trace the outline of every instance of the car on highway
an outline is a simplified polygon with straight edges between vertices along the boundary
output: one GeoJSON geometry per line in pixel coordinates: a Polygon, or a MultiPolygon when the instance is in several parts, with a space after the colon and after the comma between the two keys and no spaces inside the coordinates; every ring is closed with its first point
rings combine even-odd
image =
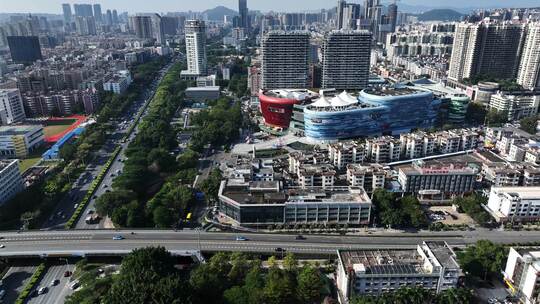
{"type": "Polygon", "coordinates": [[[5,245],[4,244],[0,244],[0,248],[5,248],[5,245]]]}
{"type": "Polygon", "coordinates": [[[50,285],[53,286],[55,286],[59,284],[60,282],[60,280],[59,279],[55,279],[53,280],[52,280],[50,285]]]}
{"type": "Polygon", "coordinates": [[[286,250],[280,247],[278,247],[274,250],[277,252],[285,252],[286,250]]]}
{"type": "Polygon", "coordinates": [[[48,288],[47,290],[47,287],[42,287],[38,289],[38,295],[41,295],[47,292],[48,288]]]}
{"type": "Polygon", "coordinates": [[[306,238],[306,237],[302,235],[298,235],[294,238],[297,240],[305,240],[306,238]]]}
{"type": "Polygon", "coordinates": [[[63,275],[65,277],[70,277],[72,274],[72,272],[70,271],[65,271],[63,275]]]}
{"type": "Polygon", "coordinates": [[[125,238],[121,235],[116,235],[111,239],[116,240],[122,240],[125,238]]]}
{"type": "Polygon", "coordinates": [[[70,285],[70,289],[74,290],[78,288],[80,285],[81,284],[77,281],[74,282],[70,285]]]}
{"type": "Polygon", "coordinates": [[[248,241],[248,238],[241,236],[236,236],[236,241],[248,241]]]}

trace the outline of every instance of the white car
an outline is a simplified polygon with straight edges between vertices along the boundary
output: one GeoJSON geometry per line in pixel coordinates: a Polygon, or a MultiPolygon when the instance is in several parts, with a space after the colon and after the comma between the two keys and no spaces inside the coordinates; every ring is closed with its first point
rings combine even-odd
{"type": "Polygon", "coordinates": [[[4,244],[0,244],[0,248],[5,248],[5,245],[4,244]]]}

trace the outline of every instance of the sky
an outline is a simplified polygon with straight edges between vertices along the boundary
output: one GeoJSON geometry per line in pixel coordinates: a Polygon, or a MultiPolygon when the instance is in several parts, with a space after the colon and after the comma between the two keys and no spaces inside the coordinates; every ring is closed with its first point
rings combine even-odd
{"type": "MultiPolygon", "coordinates": [[[[131,13],[140,12],[147,12],[200,11],[220,5],[224,6],[237,10],[237,0],[0,0],[0,13],[54,13],[61,14],[61,3],[100,3],[102,7],[102,11],[108,9],[116,9],[121,12],[126,11],[131,13]]],[[[467,8],[472,6],[477,7],[523,7],[540,6],[539,0],[431,0],[401,0],[398,4],[416,5],[434,7],[444,7],[467,8]]],[[[248,8],[256,10],[267,11],[271,10],[278,11],[301,11],[325,8],[329,8],[336,5],[337,1],[331,0],[248,0],[248,8]]],[[[358,0],[349,1],[359,3],[364,1],[358,0]]],[[[383,0],[383,2],[389,2],[389,0],[383,0]]]]}

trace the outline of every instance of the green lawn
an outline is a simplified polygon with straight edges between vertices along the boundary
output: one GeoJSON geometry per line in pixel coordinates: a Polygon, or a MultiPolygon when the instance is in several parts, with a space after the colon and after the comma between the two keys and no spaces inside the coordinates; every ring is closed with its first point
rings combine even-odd
{"type": "Polygon", "coordinates": [[[26,159],[21,159],[19,162],[19,168],[21,173],[23,173],[29,168],[37,164],[41,159],[42,154],[46,151],[46,147],[41,147],[28,156],[26,159]]]}
{"type": "Polygon", "coordinates": [[[48,137],[53,136],[62,132],[69,128],[72,125],[68,124],[64,124],[66,125],[49,125],[44,127],[44,133],[45,137],[48,137]]]}

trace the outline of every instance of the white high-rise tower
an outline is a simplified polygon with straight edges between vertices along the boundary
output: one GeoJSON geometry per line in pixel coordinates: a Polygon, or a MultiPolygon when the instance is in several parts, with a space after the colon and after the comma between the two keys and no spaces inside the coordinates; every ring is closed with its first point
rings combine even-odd
{"type": "Polygon", "coordinates": [[[526,31],[526,36],[517,77],[517,82],[525,88],[529,90],[540,89],[540,22],[529,24],[526,31]]]}
{"type": "Polygon", "coordinates": [[[187,58],[187,70],[181,72],[182,77],[188,79],[201,75],[205,75],[207,72],[206,40],[206,35],[205,22],[200,20],[187,20],[185,24],[186,60],[187,58]]]}

